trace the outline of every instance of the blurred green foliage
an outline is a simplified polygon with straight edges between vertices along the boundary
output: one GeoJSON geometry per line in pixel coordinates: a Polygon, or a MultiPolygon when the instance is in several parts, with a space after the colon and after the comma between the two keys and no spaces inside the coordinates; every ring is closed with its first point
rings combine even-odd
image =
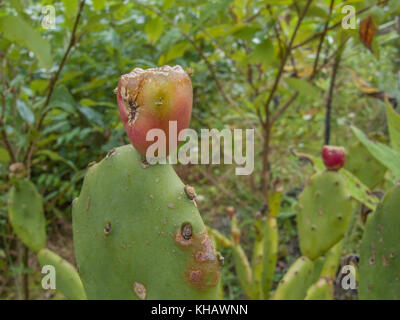
{"type": "MultiPolygon", "coordinates": [[[[78,195],[87,164],[99,160],[113,147],[128,143],[119,116],[113,91],[121,74],[127,73],[135,67],[147,68],[168,64],[179,64],[191,71],[194,93],[193,128],[253,128],[257,130],[255,170],[252,176],[235,176],[232,166],[217,165],[177,167],[178,172],[187,182],[197,186],[197,190],[204,200],[198,202],[207,222],[223,230],[228,227],[224,211],[227,204],[238,208],[242,223],[244,248],[254,236],[252,228],[253,214],[264,204],[263,174],[278,177],[283,181],[286,194],[279,218],[281,238],[285,245],[294,241],[296,235],[293,228],[297,195],[311,169],[300,165],[290,148],[318,155],[323,143],[325,108],[331,78],[333,61],[338,51],[343,50],[333,98],[331,125],[331,144],[350,146],[356,140],[348,124],[348,120],[365,132],[381,132],[382,143],[388,143],[384,103],[376,97],[382,92],[400,102],[399,78],[400,56],[400,6],[398,0],[380,1],[335,1],[331,11],[330,0],[315,1],[217,0],[182,0],[148,1],[87,0],[80,11],[81,0],[50,1],[16,0],[0,1],[0,76],[1,80],[0,207],[1,251],[8,257],[17,246],[7,221],[6,210],[7,195],[11,185],[9,165],[14,162],[23,162],[27,173],[43,196],[46,215],[50,230],[55,219],[70,220],[70,203],[78,195]],[[358,28],[345,30],[339,26],[344,14],[340,11],[346,3],[362,11],[357,17],[357,22],[371,14],[379,30],[374,39],[374,53],[364,47],[359,38],[358,28]],[[46,29],[41,26],[45,14],[41,11],[46,4],[55,8],[55,29],[46,29]],[[263,168],[262,154],[265,150],[265,125],[271,120],[268,155],[270,171],[263,168]],[[296,97],[287,109],[282,109],[296,92],[296,97]],[[327,22],[330,30],[323,31],[327,22]],[[280,71],[281,77],[273,88],[280,71]],[[78,11],[81,17],[76,25],[78,11]]],[[[235,278],[224,270],[227,296],[234,299],[241,294],[235,278]]],[[[19,259],[16,252],[6,263],[11,265],[19,259]]],[[[288,260],[299,251],[292,248],[288,260]]],[[[8,284],[7,276],[1,281],[8,284]]]]}

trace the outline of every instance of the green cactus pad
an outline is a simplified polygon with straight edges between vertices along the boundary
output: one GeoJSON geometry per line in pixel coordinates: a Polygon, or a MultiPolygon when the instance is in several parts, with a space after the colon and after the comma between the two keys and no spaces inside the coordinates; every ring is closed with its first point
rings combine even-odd
{"type": "Polygon", "coordinates": [[[33,251],[36,252],[45,247],[46,243],[45,218],[43,210],[42,198],[35,186],[31,181],[25,179],[16,182],[10,192],[8,207],[9,218],[14,231],[26,246],[33,251]]]}
{"type": "Polygon", "coordinates": [[[233,260],[237,277],[241,286],[246,294],[249,298],[253,298],[253,291],[252,282],[253,278],[252,271],[250,264],[246,255],[243,249],[240,245],[241,244],[237,244],[232,247],[232,252],[233,260]]]}
{"type": "Polygon", "coordinates": [[[350,148],[348,156],[346,161],[345,168],[356,176],[366,185],[370,188],[374,188],[383,180],[386,170],[386,168],[372,156],[365,146],[359,142],[350,148]]]}
{"type": "Polygon", "coordinates": [[[314,265],[313,261],[312,261],[306,257],[302,256],[295,261],[290,267],[285,276],[281,279],[275,292],[273,298],[275,300],[301,300],[305,298],[307,290],[312,284],[315,280],[314,265]]]}
{"type": "Polygon", "coordinates": [[[194,201],[187,196],[184,186],[170,165],[149,165],[141,161],[141,156],[130,144],[113,150],[99,163],[89,168],[79,198],[74,201],[73,212],[74,246],[82,281],[89,299],[218,299],[219,262],[213,245],[208,235],[194,201]]]}
{"type": "Polygon", "coordinates": [[[279,245],[278,235],[277,218],[273,216],[268,216],[266,219],[264,229],[264,247],[263,262],[262,285],[262,294],[264,299],[269,299],[269,292],[272,286],[275,272],[276,268],[276,264],[278,255],[278,243],[279,245]]]}
{"type": "Polygon", "coordinates": [[[359,295],[360,299],[392,299],[396,300],[400,299],[400,251],[399,247],[400,239],[399,235],[400,225],[400,187],[398,184],[386,194],[382,202],[377,209],[367,220],[360,251],[359,278],[359,295]]]}
{"type": "Polygon", "coordinates": [[[322,277],[307,290],[307,294],[305,298],[305,300],[333,300],[333,284],[332,280],[322,277]]]}
{"type": "Polygon", "coordinates": [[[86,298],[85,292],[81,281],[77,272],[73,266],[67,261],[62,258],[55,253],[50,250],[45,248],[40,250],[37,255],[39,263],[42,267],[46,265],[50,265],[54,267],[56,272],[56,289],[60,291],[66,298],[73,300],[85,300],[86,298]]]}
{"type": "Polygon", "coordinates": [[[299,235],[300,247],[302,254],[313,260],[322,255],[341,239],[344,235],[346,231],[351,217],[352,209],[352,202],[349,194],[346,189],[346,184],[344,179],[339,172],[327,171],[313,175],[305,188],[299,198],[299,211],[297,221],[299,235]]]}

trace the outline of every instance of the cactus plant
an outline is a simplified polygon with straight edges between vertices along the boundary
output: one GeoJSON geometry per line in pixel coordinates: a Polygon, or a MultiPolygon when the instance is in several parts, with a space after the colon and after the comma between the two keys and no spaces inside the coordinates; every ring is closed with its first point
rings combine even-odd
{"type": "Polygon", "coordinates": [[[214,248],[193,199],[186,194],[184,186],[170,165],[143,165],[140,154],[130,145],[114,149],[99,163],[90,167],[85,178],[79,198],[74,201],[73,210],[74,246],[81,277],[88,299],[218,299],[219,262],[214,248]]]}
{"type": "Polygon", "coordinates": [[[82,283],[78,274],[74,267],[68,262],[59,256],[55,253],[48,249],[44,248],[39,251],[37,255],[38,260],[41,266],[50,265],[55,268],[56,276],[56,289],[63,293],[66,298],[74,300],[86,300],[86,295],[82,283]]]}
{"type": "Polygon", "coordinates": [[[325,253],[343,237],[347,229],[351,217],[352,209],[352,202],[346,187],[344,179],[339,172],[329,171],[324,171],[313,175],[299,198],[298,227],[300,247],[302,254],[312,259],[314,259],[325,253]]]}
{"type": "Polygon", "coordinates": [[[400,184],[389,190],[375,212],[367,219],[365,230],[362,240],[360,255],[359,274],[359,295],[360,299],[400,299],[400,267],[399,234],[400,218],[399,212],[400,202],[400,184]]]}
{"type": "Polygon", "coordinates": [[[314,262],[309,259],[309,258],[302,256],[295,261],[291,266],[285,275],[280,281],[276,290],[273,297],[274,300],[297,300],[304,299],[306,295],[307,290],[310,286],[315,281],[314,262]]]}
{"type": "Polygon", "coordinates": [[[305,300],[332,300],[333,298],[333,285],[332,280],[329,279],[325,277],[322,277],[307,290],[307,294],[306,295],[305,300]]]}
{"type": "Polygon", "coordinates": [[[386,168],[378,161],[373,157],[364,145],[358,142],[349,148],[349,156],[347,161],[345,165],[345,168],[356,176],[366,185],[370,188],[376,187],[379,183],[383,181],[384,176],[386,172],[386,168]]]}
{"type": "Polygon", "coordinates": [[[45,217],[43,211],[42,197],[41,196],[36,189],[35,185],[30,181],[26,179],[16,181],[10,192],[8,204],[8,210],[10,222],[15,232],[22,241],[28,248],[37,253],[40,249],[44,248],[46,244],[45,217]]]}

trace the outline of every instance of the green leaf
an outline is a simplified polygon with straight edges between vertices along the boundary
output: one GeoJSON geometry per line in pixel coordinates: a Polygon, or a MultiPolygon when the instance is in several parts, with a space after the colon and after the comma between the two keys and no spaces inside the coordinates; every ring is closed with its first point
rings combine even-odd
{"type": "Polygon", "coordinates": [[[393,149],[400,152],[400,116],[392,107],[387,99],[385,99],[386,107],[386,114],[389,130],[391,144],[393,149]]]}
{"type": "Polygon", "coordinates": [[[189,46],[190,45],[186,42],[180,42],[172,47],[168,52],[166,56],[162,54],[158,62],[159,65],[162,65],[170,61],[183,56],[184,52],[186,51],[189,46]]]}
{"type": "Polygon", "coordinates": [[[10,157],[8,151],[4,148],[0,147],[0,163],[6,164],[7,163],[10,161],[10,157]]]}
{"type": "Polygon", "coordinates": [[[76,112],[75,107],[75,101],[66,86],[62,85],[58,85],[54,90],[49,104],[49,108],[59,108],[64,110],[70,113],[74,113],[76,112]]]}
{"type": "Polygon", "coordinates": [[[8,39],[10,41],[15,42],[22,46],[26,47],[35,54],[39,62],[40,66],[45,68],[50,69],[53,63],[51,53],[51,48],[49,42],[45,39],[41,37],[40,33],[35,30],[26,22],[21,18],[17,16],[2,16],[0,19],[0,30],[3,34],[4,38],[8,39]]]}
{"type": "Polygon", "coordinates": [[[107,78],[93,78],[90,82],[74,90],[73,91],[74,94],[78,93],[82,91],[85,91],[100,87],[101,86],[110,80],[107,78]]]}
{"type": "Polygon", "coordinates": [[[93,5],[94,9],[98,11],[102,10],[105,6],[106,2],[105,0],[93,0],[93,5]]]}
{"type": "Polygon", "coordinates": [[[102,126],[104,125],[103,118],[102,114],[96,111],[89,107],[85,106],[86,107],[80,107],[79,110],[90,122],[94,122],[96,124],[100,126],[102,126]]]}
{"type": "Polygon", "coordinates": [[[78,1],[76,0],[62,0],[65,10],[66,16],[70,18],[76,15],[77,10],[78,6],[78,1]]]}
{"type": "Polygon", "coordinates": [[[148,38],[148,41],[153,44],[156,43],[162,34],[164,29],[163,21],[160,17],[156,17],[147,22],[144,28],[144,30],[148,38]]]}
{"type": "Polygon", "coordinates": [[[23,119],[27,122],[32,125],[34,123],[35,119],[35,117],[33,113],[30,108],[26,105],[24,101],[20,100],[18,100],[17,104],[17,108],[18,112],[22,119],[23,119]]]}
{"type": "Polygon", "coordinates": [[[42,155],[47,157],[51,160],[54,161],[58,161],[66,163],[69,166],[75,171],[77,172],[78,170],[74,164],[71,161],[64,158],[57,153],[51,150],[38,150],[40,151],[36,152],[36,155],[42,155]]]}
{"type": "Polygon", "coordinates": [[[252,53],[249,58],[249,62],[253,64],[258,64],[262,63],[263,65],[270,60],[274,60],[274,49],[272,43],[269,39],[266,39],[255,47],[254,51],[252,53]]]}
{"type": "Polygon", "coordinates": [[[373,210],[375,210],[380,201],[376,196],[374,196],[370,189],[365,185],[354,175],[349,171],[343,168],[339,171],[346,177],[346,185],[349,192],[352,197],[356,200],[362,203],[366,206],[373,210]]]}
{"type": "Polygon", "coordinates": [[[301,79],[293,78],[287,78],[285,80],[289,87],[297,91],[301,94],[314,97],[319,96],[319,91],[315,87],[305,80],[301,79]]]}
{"type": "Polygon", "coordinates": [[[391,171],[396,177],[400,177],[400,153],[381,143],[376,142],[369,140],[367,136],[360,130],[354,126],[350,126],[353,132],[358,139],[368,150],[375,158],[391,171]]]}

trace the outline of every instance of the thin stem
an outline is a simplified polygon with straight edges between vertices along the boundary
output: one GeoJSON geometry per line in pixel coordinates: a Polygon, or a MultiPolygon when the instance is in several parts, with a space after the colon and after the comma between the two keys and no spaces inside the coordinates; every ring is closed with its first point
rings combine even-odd
{"type": "MultiPolygon", "coordinates": [[[[45,102],[41,108],[42,113],[36,126],[36,130],[40,130],[44,120],[49,111],[50,110],[45,110],[50,102],[56,83],[65,64],[72,48],[76,45],[76,35],[77,29],[85,3],[86,0],[81,0],[75,21],[73,27],[70,40],[67,48],[64,54],[59,66],[57,70],[53,75],[49,82],[48,91],[45,102]]],[[[30,170],[31,156],[32,158],[33,150],[35,145],[35,141],[32,141],[30,144],[24,157],[24,161],[27,161],[27,165],[28,175],[29,177],[30,170]]]]}

